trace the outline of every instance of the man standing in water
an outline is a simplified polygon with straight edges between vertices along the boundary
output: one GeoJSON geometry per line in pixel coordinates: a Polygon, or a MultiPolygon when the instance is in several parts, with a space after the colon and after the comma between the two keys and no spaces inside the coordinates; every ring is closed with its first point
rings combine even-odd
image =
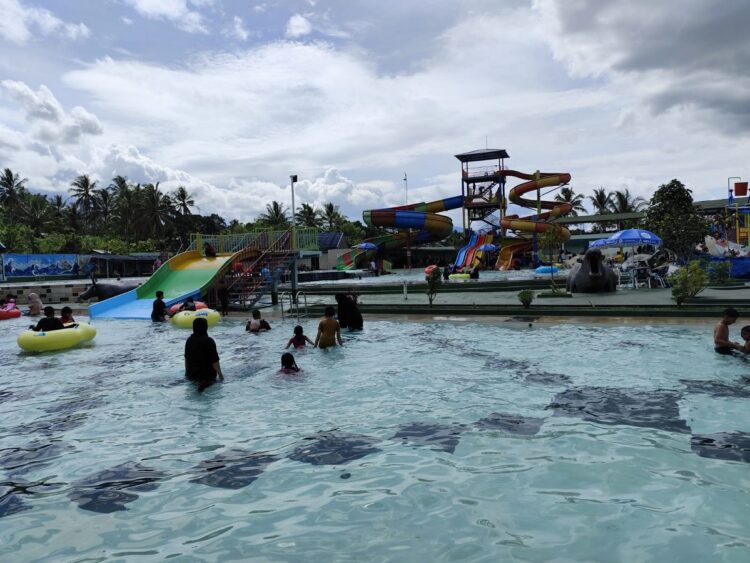
{"type": "Polygon", "coordinates": [[[184,355],[185,359],[185,375],[188,380],[197,383],[199,393],[211,385],[217,380],[223,381],[224,377],[220,365],[220,361],[215,342],[208,334],[208,324],[205,318],[200,317],[193,320],[193,333],[186,342],[184,355]]]}
{"type": "Polygon", "coordinates": [[[741,350],[742,348],[740,344],[729,340],[729,326],[735,323],[739,316],[738,311],[731,307],[725,310],[722,319],[715,325],[714,332],[714,348],[717,353],[726,355],[731,354],[733,350],[741,350]]]}
{"type": "Polygon", "coordinates": [[[164,295],[163,291],[156,291],[156,298],[153,303],[152,307],[151,320],[154,322],[166,322],[167,307],[163,299],[164,295]]]}

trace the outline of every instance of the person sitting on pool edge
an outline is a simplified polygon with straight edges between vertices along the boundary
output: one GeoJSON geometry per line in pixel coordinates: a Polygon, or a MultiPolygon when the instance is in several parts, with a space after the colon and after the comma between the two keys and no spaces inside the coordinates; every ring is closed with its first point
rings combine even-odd
{"type": "Polygon", "coordinates": [[[261,312],[257,309],[252,310],[252,319],[246,323],[246,332],[257,333],[264,331],[271,330],[270,324],[265,320],[261,318],[261,312]]]}
{"type": "Polygon", "coordinates": [[[320,321],[314,347],[325,348],[334,346],[338,343],[339,347],[343,345],[341,338],[339,322],[334,318],[335,310],[331,305],[325,308],[325,318],[320,321]]]}
{"type": "Polygon", "coordinates": [[[745,354],[750,354],[750,325],[746,325],[741,328],[740,335],[744,342],[744,344],[740,346],[739,351],[745,354]]]}
{"type": "Polygon", "coordinates": [[[184,354],[185,362],[185,377],[198,385],[198,391],[201,392],[215,383],[216,379],[223,382],[224,378],[220,365],[220,361],[215,342],[208,334],[208,324],[206,318],[200,317],[193,320],[193,333],[186,341],[184,354]]]}
{"type": "Polygon", "coordinates": [[[60,319],[63,324],[75,323],[75,320],[72,314],[72,309],[68,306],[64,306],[61,310],[61,315],[60,319]]]}
{"type": "Polygon", "coordinates": [[[156,298],[153,302],[152,308],[151,319],[154,322],[165,322],[167,314],[167,307],[163,299],[164,295],[163,291],[156,291],[156,298]]]}
{"type": "Polygon", "coordinates": [[[47,332],[64,329],[66,328],[61,320],[55,317],[55,312],[54,308],[50,306],[46,306],[44,309],[44,318],[40,319],[35,327],[30,328],[36,332],[47,332]]]}
{"type": "Polygon", "coordinates": [[[743,348],[737,343],[729,340],[729,326],[735,323],[739,316],[739,312],[734,308],[730,307],[725,309],[722,319],[715,325],[714,332],[714,348],[715,352],[725,355],[731,354],[733,350],[740,350],[743,348]]]}

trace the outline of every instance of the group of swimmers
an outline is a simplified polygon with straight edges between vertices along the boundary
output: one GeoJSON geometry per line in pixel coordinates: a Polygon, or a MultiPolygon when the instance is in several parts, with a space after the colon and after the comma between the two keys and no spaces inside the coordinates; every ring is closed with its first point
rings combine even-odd
{"type": "Polygon", "coordinates": [[[734,307],[730,307],[724,310],[722,319],[717,323],[714,329],[714,348],[715,352],[725,355],[730,355],[736,352],[740,352],[746,354],[750,354],[750,325],[743,326],[740,331],[740,337],[744,340],[744,344],[729,340],[729,327],[736,322],[739,317],[739,313],[734,307]]]}
{"type": "MultiPolygon", "coordinates": [[[[208,324],[205,318],[196,318],[193,322],[193,333],[186,342],[184,355],[185,361],[185,375],[187,379],[197,384],[199,391],[203,391],[217,381],[223,381],[224,377],[221,369],[220,360],[215,342],[208,334],[208,324]]],[[[295,326],[292,337],[288,340],[285,350],[292,346],[296,349],[305,348],[307,344],[323,349],[343,345],[341,334],[341,327],[357,330],[362,329],[363,324],[361,316],[352,297],[341,294],[336,296],[339,307],[339,319],[336,318],[336,309],[331,306],[326,307],[324,318],[320,320],[315,341],[305,335],[302,325],[295,326]]],[[[252,318],[246,323],[246,332],[259,334],[271,330],[270,324],[261,317],[260,311],[256,309],[252,313],[252,318]]],[[[300,369],[291,353],[286,352],[281,355],[281,374],[296,374],[300,369]]]]}
{"type": "Polygon", "coordinates": [[[47,306],[43,308],[44,317],[38,321],[36,325],[32,325],[28,328],[36,332],[47,332],[74,327],[75,320],[72,314],[72,309],[68,306],[63,307],[61,310],[61,315],[59,318],[55,316],[55,309],[51,306],[47,306]]]}

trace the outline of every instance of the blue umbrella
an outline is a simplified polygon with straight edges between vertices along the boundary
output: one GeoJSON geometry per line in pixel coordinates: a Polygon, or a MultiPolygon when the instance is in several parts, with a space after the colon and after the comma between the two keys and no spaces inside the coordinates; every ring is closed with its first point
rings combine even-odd
{"type": "Polygon", "coordinates": [[[606,241],[606,246],[629,246],[650,245],[657,246],[662,244],[662,239],[652,232],[644,229],[627,229],[618,232],[610,236],[606,241]]]}
{"type": "Polygon", "coordinates": [[[599,239],[595,240],[589,244],[589,248],[594,248],[603,247],[607,246],[607,239],[599,239]]]}
{"type": "Polygon", "coordinates": [[[363,250],[374,250],[378,248],[378,246],[377,245],[370,242],[363,242],[355,246],[358,247],[356,248],[363,250]]]}
{"type": "Polygon", "coordinates": [[[498,250],[498,248],[496,245],[489,243],[485,243],[477,248],[478,251],[487,252],[494,252],[498,250]]]}

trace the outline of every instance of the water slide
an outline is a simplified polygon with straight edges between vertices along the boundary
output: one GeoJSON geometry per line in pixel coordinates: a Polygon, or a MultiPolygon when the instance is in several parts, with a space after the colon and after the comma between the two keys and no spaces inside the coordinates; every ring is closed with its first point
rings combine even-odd
{"type": "Polygon", "coordinates": [[[481,262],[484,252],[478,249],[483,245],[492,243],[493,237],[491,233],[480,233],[478,234],[473,234],[468,244],[460,249],[454,264],[456,271],[462,271],[467,272],[481,262]]]}
{"type": "MultiPolygon", "coordinates": [[[[538,205],[536,199],[524,199],[522,195],[536,190],[570,183],[571,175],[566,173],[548,173],[538,172],[534,174],[529,174],[512,170],[506,170],[505,175],[522,179],[526,181],[512,188],[507,196],[510,202],[516,205],[536,210],[538,205]]],[[[550,220],[566,214],[572,210],[572,206],[568,203],[555,201],[543,201],[539,201],[539,207],[547,211],[537,215],[533,215],[521,218],[516,215],[506,215],[501,222],[501,228],[523,233],[538,234],[546,232],[551,226],[550,220]]],[[[497,269],[512,269],[514,254],[532,249],[532,240],[512,241],[503,247],[496,264],[497,269]]],[[[566,241],[570,235],[568,230],[561,227],[561,232],[566,241]]]]}
{"type": "Polygon", "coordinates": [[[90,318],[143,319],[150,319],[152,304],[157,290],[163,291],[167,306],[183,301],[189,296],[196,297],[211,286],[215,278],[222,273],[241,253],[210,258],[204,257],[197,251],[189,251],[175,256],[162,265],[145,283],[135,289],[109,299],[93,304],[89,308],[90,318]]]}
{"type": "Polygon", "coordinates": [[[408,244],[414,246],[420,245],[432,241],[442,240],[450,235],[453,230],[453,224],[451,219],[438,213],[458,208],[463,205],[463,195],[450,198],[390,208],[364,211],[363,218],[367,225],[377,227],[403,229],[399,232],[375,237],[366,241],[376,245],[376,249],[369,250],[363,249],[353,249],[339,257],[337,266],[339,270],[356,268],[358,262],[380,250],[389,250],[402,248],[408,244]]]}

